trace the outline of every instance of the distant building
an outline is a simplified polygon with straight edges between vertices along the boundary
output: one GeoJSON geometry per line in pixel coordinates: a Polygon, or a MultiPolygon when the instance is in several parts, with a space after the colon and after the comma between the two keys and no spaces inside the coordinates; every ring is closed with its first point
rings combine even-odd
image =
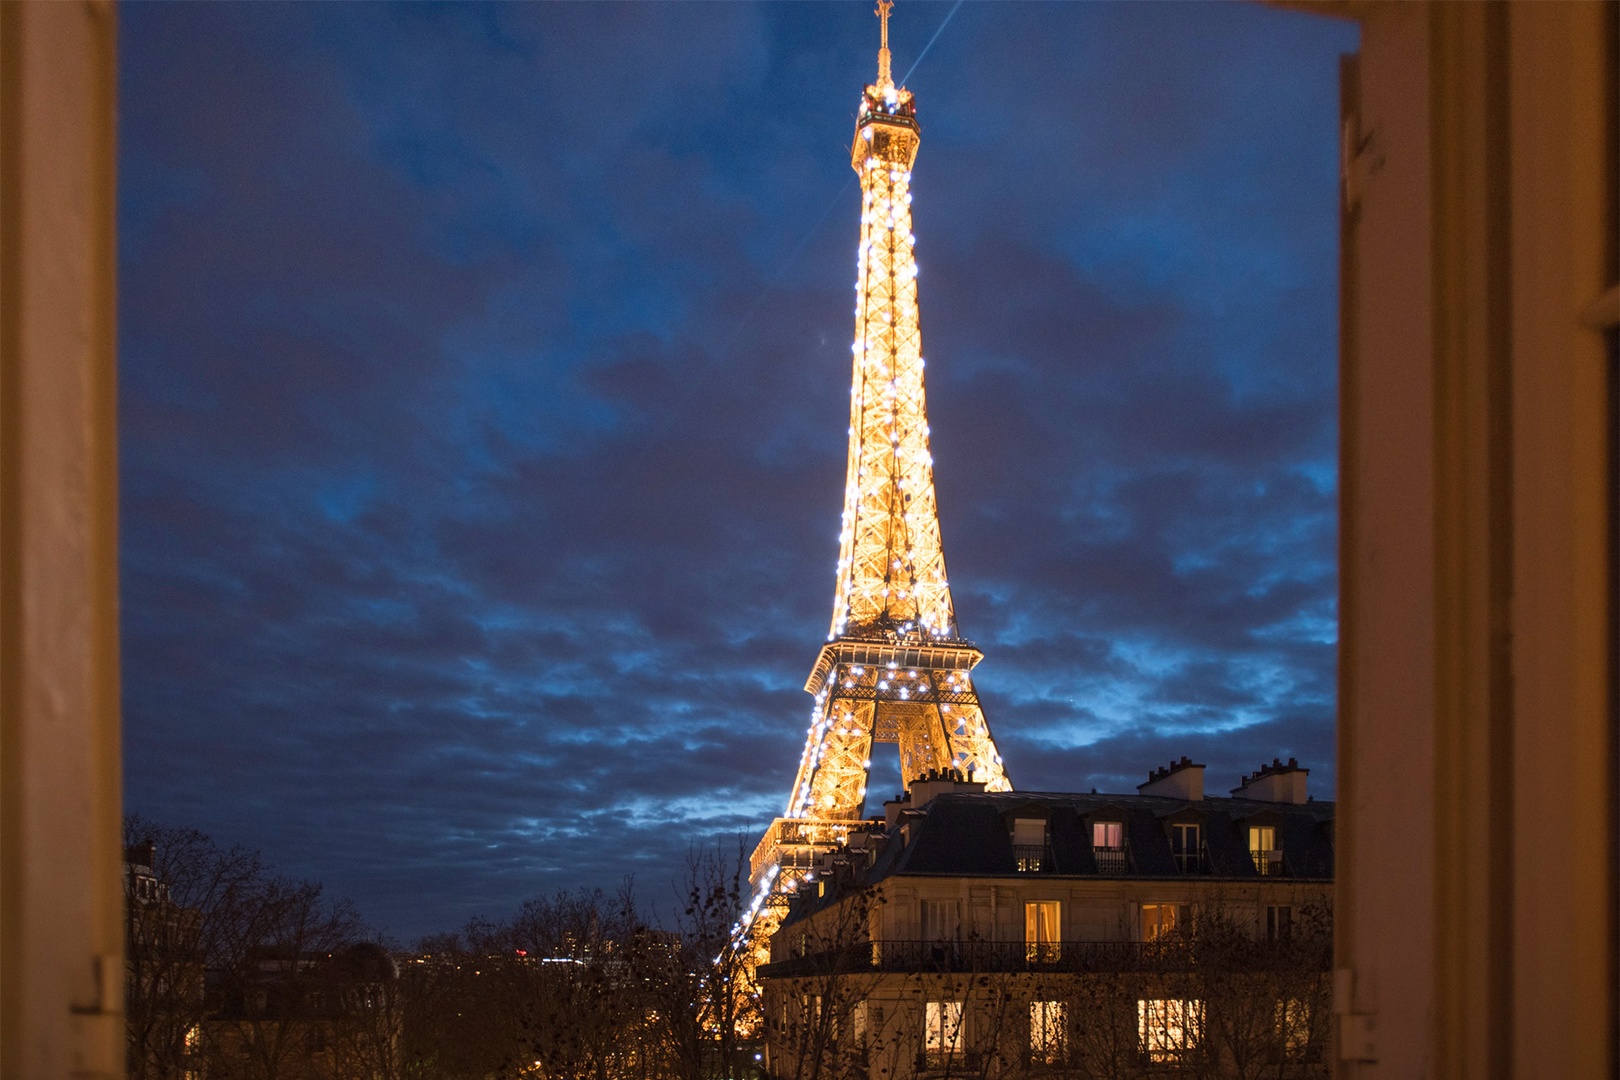
{"type": "Polygon", "coordinates": [[[822,858],[771,943],[771,962],[760,969],[767,1031],[766,1068],[776,1077],[859,1077],[894,1080],[933,1075],[1016,1076],[1037,1073],[1114,1076],[1195,1063],[1210,1071],[1268,1063],[1270,1077],[1326,1076],[1334,805],[1307,797],[1306,771],[1291,760],[1263,766],[1225,797],[1204,797],[1204,767],[1184,758],[1151,774],[1134,795],[1010,792],[992,793],[948,770],[924,776],[838,851],[822,858]]]}
{"type": "Polygon", "coordinates": [[[200,914],[173,901],[168,884],[157,876],[156,846],[150,839],[124,850],[126,1062],[128,1076],[134,1080],[155,1077],[195,1080],[201,1075],[200,1043],[205,991],[204,964],[199,950],[200,914]]]}
{"type": "Polygon", "coordinates": [[[305,1080],[392,1080],[405,1072],[400,1056],[403,1008],[399,987],[399,968],[389,952],[376,943],[362,942],[332,951],[295,951],[261,946],[250,949],[247,961],[232,972],[211,972],[208,1017],[203,1026],[207,1080],[258,1074],[259,1062],[281,1061],[305,1080]]]}

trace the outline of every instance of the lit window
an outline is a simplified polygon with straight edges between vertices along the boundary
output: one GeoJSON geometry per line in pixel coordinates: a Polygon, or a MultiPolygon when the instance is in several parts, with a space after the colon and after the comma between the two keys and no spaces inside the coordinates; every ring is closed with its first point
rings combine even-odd
{"type": "Polygon", "coordinates": [[[1291,936],[1292,910],[1291,906],[1277,905],[1268,905],[1266,909],[1266,939],[1271,941],[1285,940],[1291,936]]]}
{"type": "Polygon", "coordinates": [[[1013,826],[1013,842],[1018,871],[1023,872],[1039,872],[1044,868],[1047,839],[1047,824],[1045,819],[1015,819],[1013,826]]]}
{"type": "Polygon", "coordinates": [[[1124,873],[1127,869],[1124,848],[1123,823],[1116,821],[1099,821],[1092,824],[1092,844],[1098,870],[1102,873],[1124,873]]]}
{"type": "Polygon", "coordinates": [[[1026,958],[1032,962],[1052,963],[1058,961],[1060,950],[1060,903],[1056,901],[1037,901],[1025,903],[1026,947],[1026,958]]]}
{"type": "Polygon", "coordinates": [[[1189,910],[1187,905],[1169,904],[1142,904],[1140,910],[1141,932],[1141,940],[1145,942],[1153,942],[1165,937],[1180,927],[1184,927],[1189,920],[1189,910]]]}
{"type": "Polygon", "coordinates": [[[1281,872],[1281,853],[1276,844],[1275,828],[1271,826],[1252,826],[1248,829],[1249,849],[1257,871],[1262,875],[1276,874],[1281,872]]]}
{"type": "Polygon", "coordinates": [[[1310,1044],[1310,1016],[1308,1004],[1295,998],[1276,1002],[1276,1018],[1278,1035],[1288,1058],[1301,1058],[1307,1054],[1310,1044]]]}
{"type": "Polygon", "coordinates": [[[1067,1010],[1065,1001],[1032,1001],[1030,1007],[1030,1044],[1032,1059],[1052,1065],[1065,1059],[1067,1046],[1067,1010]]]}
{"type": "Polygon", "coordinates": [[[868,1020],[867,1005],[866,1001],[859,1001],[854,1004],[851,1010],[851,1035],[857,1044],[864,1044],[867,1032],[867,1024],[868,1020]]]}
{"type": "Polygon", "coordinates": [[[1184,873],[1198,872],[1201,868],[1201,828],[1197,823],[1173,824],[1171,834],[1172,846],[1178,869],[1184,873]]]}
{"type": "Polygon", "coordinates": [[[962,1046],[963,1003],[958,1001],[928,1001],[925,1010],[925,1033],[924,1046],[927,1067],[938,1067],[944,1064],[949,1057],[959,1054],[962,1046]]]}
{"type": "Polygon", "coordinates": [[[1151,1062],[1171,1062],[1183,1060],[1196,1050],[1201,1040],[1203,1021],[1203,1001],[1164,999],[1140,999],[1139,1004],[1139,1031],[1141,1050],[1151,1062]]]}

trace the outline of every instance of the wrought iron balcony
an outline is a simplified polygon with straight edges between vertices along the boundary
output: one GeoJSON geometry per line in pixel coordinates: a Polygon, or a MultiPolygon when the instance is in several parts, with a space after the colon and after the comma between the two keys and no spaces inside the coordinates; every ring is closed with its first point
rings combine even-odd
{"type": "MultiPolygon", "coordinates": [[[[759,969],[761,978],[821,977],[878,973],[946,973],[1049,972],[1056,973],[1186,971],[1199,960],[1201,947],[1196,939],[1174,934],[1150,942],[1108,941],[1032,943],[1024,942],[890,940],[860,943],[839,949],[776,961],[759,969]]],[[[1299,943],[1255,941],[1233,950],[1233,942],[1216,945],[1222,967],[1263,966],[1280,957],[1297,966],[1299,943]]],[[[1304,961],[1326,971],[1329,958],[1325,949],[1320,957],[1304,961]]]]}
{"type": "Polygon", "coordinates": [[[1186,874],[1207,874],[1212,871],[1205,850],[1201,849],[1191,852],[1175,851],[1174,856],[1179,872],[1186,874]]]}
{"type": "Polygon", "coordinates": [[[1258,874],[1262,876],[1287,876],[1286,864],[1283,851],[1278,848],[1268,850],[1251,850],[1250,854],[1258,874]]]}
{"type": "Polygon", "coordinates": [[[1125,848],[1094,847],[1093,852],[1099,874],[1122,875],[1129,872],[1129,861],[1128,854],[1125,848]]]}
{"type": "Polygon", "coordinates": [[[918,1072],[948,1070],[970,1074],[979,1070],[983,1059],[979,1053],[962,1049],[929,1048],[918,1052],[915,1061],[915,1068],[918,1072]]]}
{"type": "Polygon", "coordinates": [[[1014,845],[1017,870],[1022,873],[1035,873],[1052,870],[1053,865],[1050,845],[1014,845]]]}
{"type": "Polygon", "coordinates": [[[1159,966],[1186,948],[1180,942],[1067,942],[1055,943],[889,940],[859,944],[843,949],[776,962],[760,970],[764,977],[796,977],[815,974],[878,972],[973,972],[1135,970],[1159,966]]]}

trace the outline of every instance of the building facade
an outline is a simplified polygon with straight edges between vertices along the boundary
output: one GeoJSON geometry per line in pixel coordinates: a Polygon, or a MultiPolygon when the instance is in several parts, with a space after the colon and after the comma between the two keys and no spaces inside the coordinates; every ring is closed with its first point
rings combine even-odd
{"type": "Polygon", "coordinates": [[[767,1038],[766,1069],[773,1077],[813,1080],[826,1076],[903,1080],[921,1076],[1009,1077],[1039,1074],[1123,1077],[1173,1072],[1181,1075],[1299,1077],[1327,1075],[1334,805],[1308,798],[1305,771],[1293,762],[1265,765],[1224,799],[1203,796],[1203,767],[1184,759],[1152,774],[1136,795],[990,792],[946,770],[923,777],[841,849],[821,860],[771,944],[771,963],[760,970],[767,1038]]]}

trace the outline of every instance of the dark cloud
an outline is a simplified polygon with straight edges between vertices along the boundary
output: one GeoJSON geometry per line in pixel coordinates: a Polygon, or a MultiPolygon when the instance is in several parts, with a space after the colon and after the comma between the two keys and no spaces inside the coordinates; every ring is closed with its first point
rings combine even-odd
{"type": "MultiPolygon", "coordinates": [[[[195,5],[121,7],[121,379],[126,787],[130,808],[256,846],[286,869],[322,879],[400,937],[445,928],[561,885],[611,885],[628,872],[659,897],[692,840],[754,832],[786,801],[810,706],[800,687],[829,621],[843,472],[857,197],[845,159],[858,90],[874,69],[872,21],[865,5],[195,5]]],[[[1209,763],[1212,791],[1279,753],[1313,765],[1313,791],[1331,793],[1335,614],[1335,55],[1355,46],[1347,26],[1293,13],[1230,5],[964,6],[911,77],[926,134],[914,182],[931,416],[946,547],[963,630],[987,650],[979,684],[1014,781],[1032,789],[1130,789],[1154,765],[1186,752],[1209,763]]],[[[896,70],[905,71],[950,7],[917,3],[895,15],[896,70]]]]}

